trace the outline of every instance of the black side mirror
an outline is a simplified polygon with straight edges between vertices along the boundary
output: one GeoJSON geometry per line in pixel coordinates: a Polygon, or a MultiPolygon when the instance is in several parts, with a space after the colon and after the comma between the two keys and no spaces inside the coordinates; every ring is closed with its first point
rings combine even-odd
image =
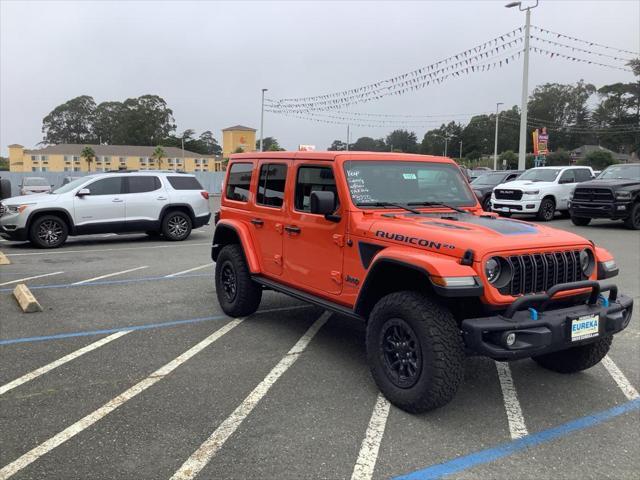
{"type": "Polygon", "coordinates": [[[339,221],[340,217],[332,214],[335,210],[335,204],[336,202],[335,193],[330,191],[312,191],[310,197],[310,213],[315,214],[325,215],[325,218],[330,221],[339,221]]]}

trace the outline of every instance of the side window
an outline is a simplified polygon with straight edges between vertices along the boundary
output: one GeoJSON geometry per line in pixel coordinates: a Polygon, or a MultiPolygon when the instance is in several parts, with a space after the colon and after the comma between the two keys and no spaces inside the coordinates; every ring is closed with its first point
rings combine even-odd
{"type": "Polygon", "coordinates": [[[128,193],[138,193],[151,192],[156,190],[160,188],[161,184],[159,178],[155,176],[133,176],[127,177],[128,183],[128,193]]]}
{"type": "Polygon", "coordinates": [[[257,204],[273,207],[281,207],[283,203],[287,170],[287,166],[283,164],[263,164],[260,169],[260,173],[256,201],[257,204]]]}
{"type": "Polygon", "coordinates": [[[581,168],[583,169],[576,169],[575,172],[576,182],[581,182],[588,181],[592,179],[591,172],[587,169],[581,168]]]}
{"type": "Polygon", "coordinates": [[[251,178],[252,178],[253,164],[251,163],[234,163],[231,167],[229,171],[225,195],[227,199],[238,201],[247,202],[249,198],[251,178]]]}
{"type": "Polygon", "coordinates": [[[567,170],[562,173],[562,174],[559,180],[559,183],[573,183],[577,180],[575,180],[574,170],[567,170]]]}
{"type": "Polygon", "coordinates": [[[92,196],[99,195],[116,195],[122,193],[122,177],[110,177],[108,178],[100,179],[88,185],[87,187],[90,191],[92,196]]]}
{"type": "Polygon", "coordinates": [[[506,178],[505,183],[508,182],[515,180],[517,178],[518,174],[511,174],[506,178]]]}
{"type": "Polygon", "coordinates": [[[332,167],[308,166],[301,166],[298,170],[295,191],[295,209],[304,212],[310,212],[310,200],[311,192],[316,191],[332,191],[336,196],[336,210],[339,204],[337,196],[337,189],[332,167]]]}

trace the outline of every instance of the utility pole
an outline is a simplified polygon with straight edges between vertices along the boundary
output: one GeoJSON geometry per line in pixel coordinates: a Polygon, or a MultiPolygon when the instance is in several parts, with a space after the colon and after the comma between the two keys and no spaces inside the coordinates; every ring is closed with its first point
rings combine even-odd
{"type": "Polygon", "coordinates": [[[260,132],[259,151],[262,152],[263,150],[263,141],[264,119],[264,106],[265,92],[269,89],[263,88],[262,87],[261,93],[262,91],[261,112],[260,132]]]}
{"type": "Polygon", "coordinates": [[[184,143],[184,132],[181,140],[182,154],[182,164],[183,170],[186,170],[185,156],[184,143]]]}
{"type": "Polygon", "coordinates": [[[350,132],[350,127],[347,123],[347,127],[346,146],[346,151],[349,151],[350,132]]]}
{"type": "Polygon", "coordinates": [[[445,142],[444,154],[443,156],[447,157],[447,148],[448,140],[448,136],[444,136],[445,142]]]}
{"type": "Polygon", "coordinates": [[[462,152],[463,142],[461,139],[460,143],[460,147],[459,158],[461,161],[462,157],[462,152]]]}
{"type": "Polygon", "coordinates": [[[527,111],[528,89],[529,52],[530,30],[530,11],[538,6],[539,1],[537,0],[534,6],[522,8],[522,1],[512,2],[504,6],[508,8],[518,7],[520,11],[526,11],[525,35],[524,44],[524,54],[523,77],[522,87],[521,110],[518,161],[518,170],[525,170],[526,149],[527,137],[527,111]]]}
{"type": "Polygon", "coordinates": [[[496,119],[495,132],[494,153],[494,160],[493,171],[497,170],[497,161],[498,139],[499,117],[499,106],[503,104],[502,102],[497,102],[496,105],[496,119]]]}

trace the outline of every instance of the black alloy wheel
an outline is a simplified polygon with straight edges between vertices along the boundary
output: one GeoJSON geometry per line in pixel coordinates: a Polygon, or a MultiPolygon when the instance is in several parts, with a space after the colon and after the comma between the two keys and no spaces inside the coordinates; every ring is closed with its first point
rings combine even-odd
{"type": "Polygon", "coordinates": [[[170,218],[168,222],[168,229],[171,235],[178,238],[183,236],[187,232],[188,228],[188,224],[186,219],[182,216],[177,215],[170,218]]]}
{"type": "Polygon", "coordinates": [[[404,320],[397,318],[391,318],[383,326],[381,330],[380,340],[384,358],[384,365],[386,373],[393,384],[400,388],[410,388],[416,383],[420,376],[422,369],[422,354],[417,336],[414,331],[404,320]]]}
{"type": "Polygon", "coordinates": [[[186,239],[190,235],[192,228],[191,218],[185,213],[181,211],[173,211],[166,215],[162,223],[162,233],[167,240],[174,241],[181,241],[186,239]]]}
{"type": "Polygon", "coordinates": [[[59,240],[63,233],[63,227],[61,222],[51,219],[40,223],[37,233],[38,238],[44,243],[50,246],[57,244],[59,240]]]}
{"type": "Polygon", "coordinates": [[[625,221],[625,226],[630,229],[635,230],[640,230],[640,202],[636,201],[631,207],[629,217],[625,221]]]}
{"type": "Polygon", "coordinates": [[[482,202],[482,206],[483,210],[487,212],[491,212],[491,198],[490,196],[486,196],[488,197],[482,202]]]}
{"type": "Polygon", "coordinates": [[[554,200],[550,198],[544,198],[541,203],[538,214],[538,219],[545,221],[549,221],[553,220],[555,214],[556,206],[554,200]]]}
{"type": "Polygon", "coordinates": [[[41,248],[56,248],[62,245],[66,240],[68,236],[68,228],[66,222],[57,216],[51,215],[46,215],[35,219],[29,229],[29,240],[35,245],[41,248]]]}
{"type": "Polygon", "coordinates": [[[235,300],[237,292],[237,280],[235,272],[233,266],[231,262],[227,262],[222,266],[221,273],[221,280],[223,291],[227,301],[231,303],[235,300]]]}

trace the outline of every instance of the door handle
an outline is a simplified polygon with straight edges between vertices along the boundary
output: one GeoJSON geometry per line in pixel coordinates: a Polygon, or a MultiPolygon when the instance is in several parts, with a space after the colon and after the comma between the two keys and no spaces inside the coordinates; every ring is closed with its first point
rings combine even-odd
{"type": "Polygon", "coordinates": [[[124,201],[121,199],[115,198],[117,199],[113,199],[112,202],[117,203],[121,203],[124,201]]]}
{"type": "Polygon", "coordinates": [[[256,218],[254,218],[250,220],[251,223],[257,226],[263,226],[264,222],[262,219],[256,218]]]}
{"type": "Polygon", "coordinates": [[[300,227],[298,227],[294,225],[288,225],[290,226],[285,226],[284,228],[288,233],[295,234],[299,234],[301,231],[300,227]]]}
{"type": "Polygon", "coordinates": [[[157,200],[161,200],[162,201],[167,200],[167,197],[161,196],[157,197],[157,200]]]}

